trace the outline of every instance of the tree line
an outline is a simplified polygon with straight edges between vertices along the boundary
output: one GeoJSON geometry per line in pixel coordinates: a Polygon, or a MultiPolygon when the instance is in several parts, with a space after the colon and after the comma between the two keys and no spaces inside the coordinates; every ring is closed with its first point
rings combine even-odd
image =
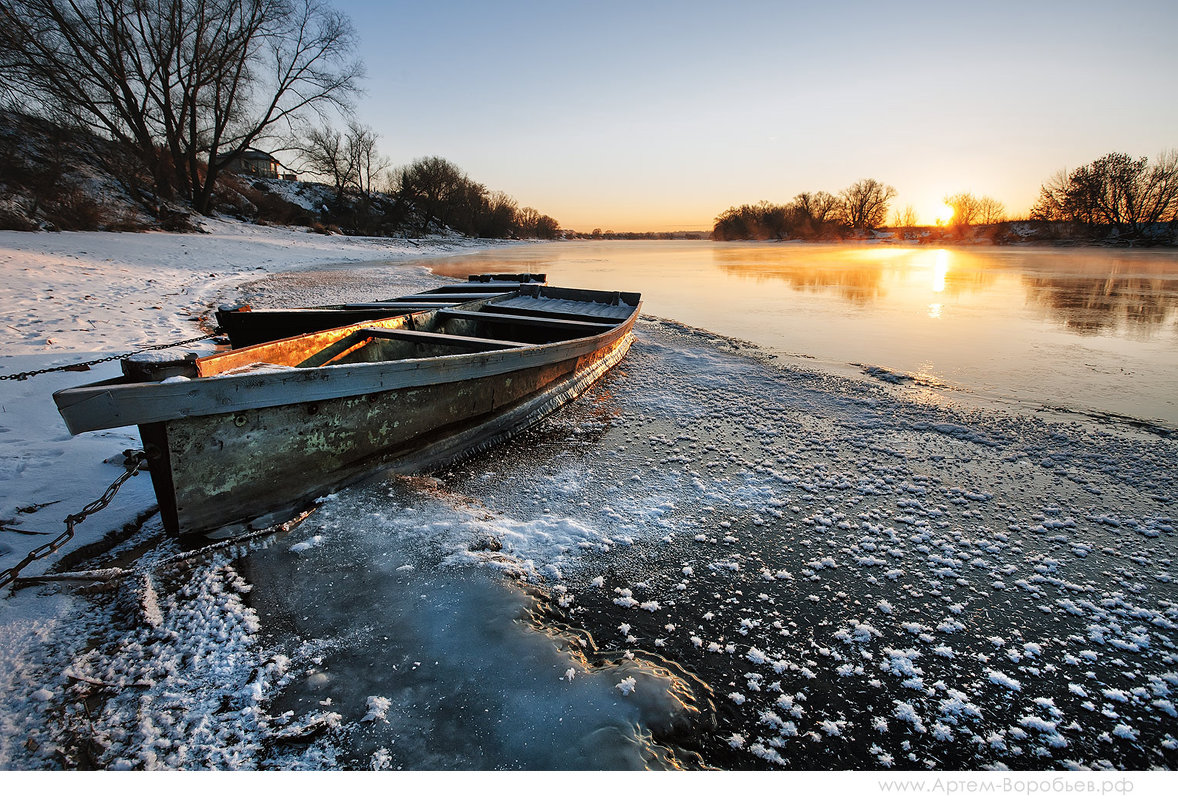
{"type": "Polygon", "coordinates": [[[870,178],[858,181],[835,195],[825,191],[799,193],[789,204],[781,205],[763,201],[757,204],[732,207],[716,218],[713,230],[713,240],[818,239],[837,238],[851,231],[878,228],[886,221],[889,201],[897,194],[893,187],[870,178]]]}
{"type": "Polygon", "coordinates": [[[514,199],[502,192],[489,190],[483,185],[472,180],[456,166],[447,160],[435,156],[418,159],[394,173],[392,189],[395,196],[411,203],[430,221],[472,236],[495,238],[511,237],[553,239],[560,235],[559,222],[531,207],[519,207],[514,199]]]}
{"type": "MultiPolygon", "coordinates": [[[[1178,151],[1167,151],[1151,163],[1148,158],[1135,158],[1122,153],[1111,153],[1072,171],[1061,171],[1042,184],[1039,196],[1029,215],[1032,221],[1069,224],[1066,234],[1079,233],[1093,238],[1172,242],[1178,222],[1178,151]]],[[[874,179],[863,179],[835,195],[824,191],[799,193],[789,204],[759,203],[731,207],[716,218],[712,237],[717,240],[839,239],[858,232],[883,227],[895,189],[874,179]]],[[[977,226],[997,226],[1008,221],[1003,203],[991,197],[962,192],[943,198],[951,214],[936,223],[943,231],[962,235],[977,226]]],[[[896,230],[918,228],[917,212],[910,206],[894,214],[890,226],[896,230]]]]}
{"type": "Polygon", "coordinates": [[[104,166],[135,200],[161,220],[176,212],[168,206],[178,200],[200,214],[212,212],[226,176],[249,150],[264,144],[297,153],[306,171],[335,186],[337,202],[354,193],[365,203],[376,193],[390,194],[403,204],[418,204],[428,223],[479,236],[556,236],[557,221],[475,182],[446,160],[431,156],[394,171],[378,152],[376,133],[350,117],[364,66],[352,57],[357,38],[349,18],[318,0],[0,0],[0,102],[14,110],[101,134],[118,146],[104,166]],[[309,122],[334,117],[347,120],[344,131],[309,122]]]}

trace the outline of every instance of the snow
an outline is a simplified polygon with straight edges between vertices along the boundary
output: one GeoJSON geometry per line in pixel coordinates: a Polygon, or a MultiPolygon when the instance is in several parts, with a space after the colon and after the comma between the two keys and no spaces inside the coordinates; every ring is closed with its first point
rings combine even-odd
{"type": "MultiPolygon", "coordinates": [[[[305,270],[319,265],[366,264],[408,260],[450,252],[458,246],[452,241],[421,242],[331,236],[210,219],[204,222],[205,233],[0,232],[0,304],[5,322],[0,328],[0,374],[5,375],[82,362],[207,333],[198,324],[223,300],[232,300],[239,284],[276,271],[305,270]]],[[[118,360],[95,366],[88,372],[59,372],[0,382],[0,445],[4,454],[0,467],[0,517],[28,530],[61,531],[61,519],[98,497],[122,471],[122,451],[140,446],[133,427],[70,437],[49,396],[56,390],[119,375],[118,360]],[[40,503],[53,503],[31,514],[16,510],[40,503]]],[[[79,530],[71,549],[127,523],[153,503],[149,482],[139,479],[122,488],[118,505],[92,516],[79,530]]],[[[0,568],[10,567],[29,549],[28,539],[0,531],[0,568]]],[[[425,270],[408,264],[401,269],[407,280],[419,280],[425,270]]],[[[200,354],[213,352],[211,340],[184,347],[200,354]]],[[[48,565],[34,562],[23,574],[36,575],[48,565]]]]}
{"type": "Polygon", "coordinates": [[[381,696],[369,696],[367,699],[367,712],[361,719],[362,722],[373,721],[371,722],[382,721],[387,722],[387,715],[392,702],[389,698],[381,696]]]}

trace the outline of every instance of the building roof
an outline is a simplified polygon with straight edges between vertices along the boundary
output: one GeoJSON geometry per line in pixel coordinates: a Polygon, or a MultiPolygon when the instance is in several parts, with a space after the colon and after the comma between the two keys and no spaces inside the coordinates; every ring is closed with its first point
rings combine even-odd
{"type": "Polygon", "coordinates": [[[278,161],[275,157],[268,153],[257,149],[250,148],[243,151],[240,157],[244,160],[261,160],[278,161]]]}

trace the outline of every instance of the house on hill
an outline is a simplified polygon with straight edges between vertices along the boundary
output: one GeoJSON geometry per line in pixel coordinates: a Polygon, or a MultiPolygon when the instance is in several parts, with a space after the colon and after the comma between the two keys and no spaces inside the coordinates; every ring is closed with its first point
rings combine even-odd
{"type": "Polygon", "coordinates": [[[243,151],[241,155],[227,167],[231,171],[243,175],[250,175],[265,178],[280,178],[291,181],[297,180],[293,173],[280,173],[282,166],[278,160],[269,153],[251,148],[243,151]]]}

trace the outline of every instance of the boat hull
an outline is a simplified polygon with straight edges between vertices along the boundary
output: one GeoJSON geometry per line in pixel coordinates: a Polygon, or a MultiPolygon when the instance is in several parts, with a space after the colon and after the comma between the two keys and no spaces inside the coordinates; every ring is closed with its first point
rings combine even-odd
{"type": "Polygon", "coordinates": [[[629,348],[640,306],[639,296],[546,287],[452,307],[312,333],[183,362],[181,374],[170,375],[171,362],[124,366],[125,377],[54,392],[57,406],[71,433],[138,425],[166,531],[178,535],[226,535],[242,527],[261,528],[286,520],[324,495],[381,470],[416,472],[440,466],[520,431],[580,393],[621,360],[629,348]],[[593,322],[564,319],[570,307],[588,313],[593,322]]]}
{"type": "Polygon", "coordinates": [[[223,534],[234,525],[260,528],[286,519],[318,498],[381,470],[412,472],[431,469],[486,447],[525,428],[580,393],[624,356],[633,337],[626,333],[583,355],[503,374],[492,374],[451,383],[405,387],[351,396],[179,419],[139,426],[166,530],[173,534],[223,534]]]}

